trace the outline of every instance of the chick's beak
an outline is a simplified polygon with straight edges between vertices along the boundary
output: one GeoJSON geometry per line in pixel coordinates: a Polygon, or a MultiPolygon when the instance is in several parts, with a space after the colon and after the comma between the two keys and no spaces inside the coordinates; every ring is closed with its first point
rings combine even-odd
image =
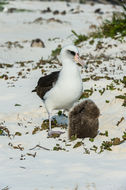
{"type": "Polygon", "coordinates": [[[80,58],[78,53],[76,53],[75,57],[74,55],[74,60],[78,63],[83,67],[84,67],[84,61],[80,59],[82,58],[80,58]]]}

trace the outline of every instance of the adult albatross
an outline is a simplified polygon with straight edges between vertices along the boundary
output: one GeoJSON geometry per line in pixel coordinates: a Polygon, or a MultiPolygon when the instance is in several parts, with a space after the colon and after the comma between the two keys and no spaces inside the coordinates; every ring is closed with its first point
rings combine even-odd
{"type": "Polygon", "coordinates": [[[37,93],[37,94],[43,101],[48,114],[49,122],[49,130],[48,135],[50,136],[53,134],[60,134],[63,132],[57,131],[52,131],[51,126],[51,121],[52,111],[60,109],[69,110],[73,105],[80,97],[82,93],[83,89],[82,81],[78,65],[75,63],[80,63],[83,67],[83,61],[80,59],[78,49],[73,45],[69,45],[62,48],[60,55],[61,57],[62,67],[61,71],[57,71],[53,72],[50,74],[40,78],[36,87],[36,88],[32,91],[37,93]]]}

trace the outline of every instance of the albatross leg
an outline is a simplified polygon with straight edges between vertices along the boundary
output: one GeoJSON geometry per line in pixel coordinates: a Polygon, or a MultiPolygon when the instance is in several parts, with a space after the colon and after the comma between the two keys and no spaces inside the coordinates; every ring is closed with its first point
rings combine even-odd
{"type": "Polygon", "coordinates": [[[51,124],[51,113],[48,113],[49,121],[49,131],[52,131],[51,124]]]}
{"type": "Polygon", "coordinates": [[[54,131],[50,130],[52,131],[49,130],[48,133],[49,138],[50,137],[54,137],[52,136],[57,137],[58,136],[59,138],[60,135],[65,133],[66,132],[58,131],[54,131]]]}
{"type": "Polygon", "coordinates": [[[65,132],[57,131],[52,131],[51,124],[51,113],[48,112],[49,124],[49,128],[48,135],[49,137],[55,135],[59,135],[59,136],[65,132]]]}

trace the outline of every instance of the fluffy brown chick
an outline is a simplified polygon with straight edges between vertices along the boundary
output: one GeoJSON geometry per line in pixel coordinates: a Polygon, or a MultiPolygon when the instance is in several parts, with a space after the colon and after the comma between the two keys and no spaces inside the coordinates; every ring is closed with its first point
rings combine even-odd
{"type": "Polygon", "coordinates": [[[83,138],[88,137],[94,138],[97,134],[98,133],[99,123],[98,118],[100,114],[100,110],[99,109],[96,105],[92,100],[85,100],[81,102],[73,107],[69,113],[69,138],[71,138],[71,136],[75,135],[79,138],[83,138]]]}

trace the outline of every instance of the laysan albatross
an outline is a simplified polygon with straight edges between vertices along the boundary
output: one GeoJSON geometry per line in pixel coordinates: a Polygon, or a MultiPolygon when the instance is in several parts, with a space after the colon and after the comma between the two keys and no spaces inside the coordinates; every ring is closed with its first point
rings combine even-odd
{"type": "Polygon", "coordinates": [[[51,121],[52,111],[61,109],[68,110],[72,107],[75,102],[79,99],[81,95],[83,90],[83,86],[79,68],[77,64],[75,63],[80,63],[83,67],[84,65],[83,61],[80,58],[78,48],[73,45],[69,45],[62,48],[60,55],[62,66],[62,67],[61,71],[56,71],[51,73],[51,74],[44,76],[40,78],[37,85],[33,91],[37,93],[37,94],[43,101],[48,114],[49,122],[49,130],[48,135],[50,136],[53,134],[60,134],[63,132],[57,131],[52,131],[51,126],[51,121]]]}

